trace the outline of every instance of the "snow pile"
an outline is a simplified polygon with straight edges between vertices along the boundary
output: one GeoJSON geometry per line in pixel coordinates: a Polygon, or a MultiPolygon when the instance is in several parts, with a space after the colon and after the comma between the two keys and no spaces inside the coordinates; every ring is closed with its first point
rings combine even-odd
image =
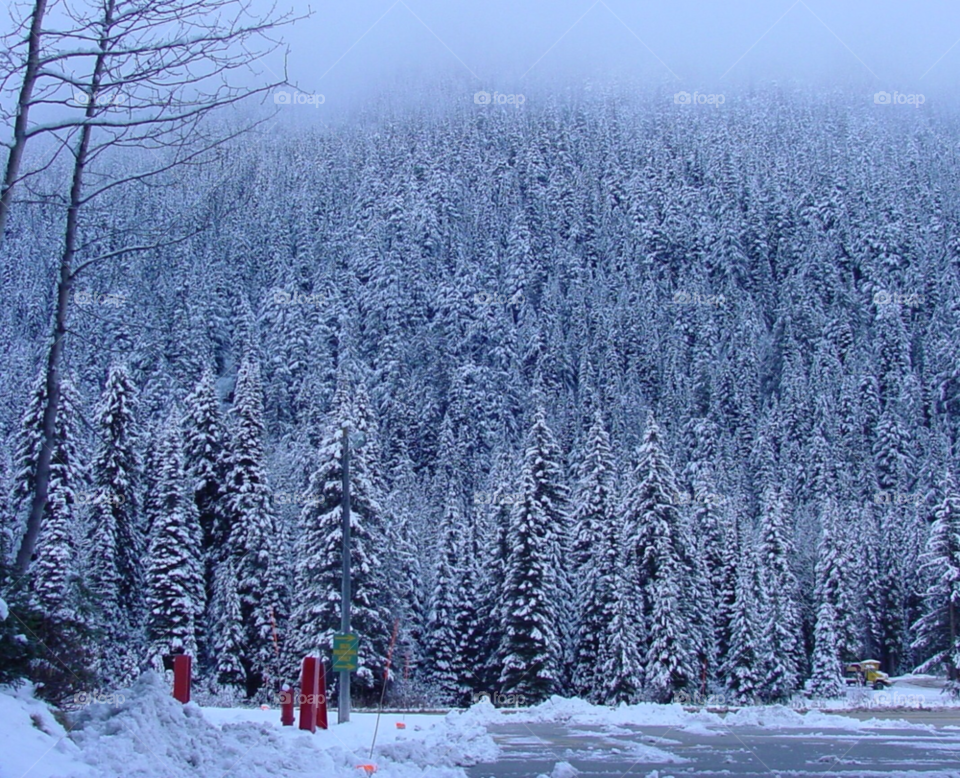
{"type": "Polygon", "coordinates": [[[729,727],[752,726],[775,729],[808,728],[854,731],[866,729],[929,729],[928,725],[912,723],[901,720],[883,720],[873,719],[862,721],[849,717],[812,710],[802,713],[783,705],[749,706],[723,716],[703,710],[691,712],[686,710],[679,704],[640,703],[632,705],[622,704],[616,708],[592,705],[584,700],[554,696],[540,705],[510,713],[499,712],[487,703],[483,710],[478,703],[468,711],[487,724],[504,722],[591,725],[609,728],[620,726],[667,726],[699,735],[706,735],[729,727]]]}
{"type": "Polygon", "coordinates": [[[785,706],[774,705],[743,708],[735,713],[728,714],[723,721],[724,726],[755,726],[771,729],[810,728],[855,731],[866,729],[916,729],[923,730],[930,729],[930,725],[913,723],[902,720],[891,720],[871,719],[864,721],[841,715],[829,714],[814,710],[802,714],[785,706]]]}
{"type": "Polygon", "coordinates": [[[252,778],[281,771],[295,774],[356,775],[356,761],[341,749],[319,752],[311,748],[307,737],[303,743],[285,742],[267,726],[248,723],[229,725],[220,729],[207,721],[197,705],[183,705],[176,701],[158,675],[149,672],[138,680],[117,705],[93,704],[77,714],[72,740],[79,746],[82,760],[95,767],[97,776],[127,776],[134,778],[192,778],[199,775],[220,775],[228,773],[237,778],[252,778]]]}
{"type": "Polygon", "coordinates": [[[812,711],[803,715],[788,707],[780,705],[758,706],[745,707],[725,717],[724,724],[728,726],[755,726],[773,729],[819,727],[834,729],[857,730],[861,722],[855,719],[812,711]]]}
{"type": "MultiPolygon", "coordinates": [[[[444,717],[439,724],[427,730],[420,740],[398,740],[380,747],[377,751],[391,760],[414,764],[426,768],[445,764],[462,765],[472,765],[481,762],[495,761],[499,754],[499,749],[487,731],[487,725],[492,721],[490,712],[482,707],[482,702],[465,712],[451,712],[444,717]]],[[[495,711],[488,701],[487,706],[495,711]]]]}
{"type": "Polygon", "coordinates": [[[542,774],[537,778],[575,778],[581,773],[578,769],[574,767],[568,762],[563,761],[556,763],[550,775],[542,774]]]}
{"type": "Polygon", "coordinates": [[[494,706],[488,697],[484,696],[478,702],[474,704],[465,711],[463,715],[473,722],[487,724],[502,723],[509,720],[516,720],[506,718],[509,714],[494,706]]]}
{"type": "MultiPolygon", "coordinates": [[[[561,723],[574,720],[580,722],[588,720],[598,712],[603,711],[609,712],[610,709],[596,706],[584,700],[577,698],[566,698],[555,695],[539,705],[520,711],[517,716],[528,722],[540,722],[561,723]]],[[[511,720],[515,721],[520,719],[511,716],[511,720]]]]}
{"type": "MultiPolygon", "coordinates": [[[[79,750],[67,736],[67,732],[51,714],[47,706],[32,697],[32,686],[26,685],[14,691],[8,690],[0,695],[0,778],[21,778],[27,774],[31,778],[47,778],[66,774],[76,767],[79,750]]],[[[74,775],[90,775],[89,771],[81,767],[74,775]]]]}
{"type": "Polygon", "coordinates": [[[686,711],[678,704],[639,703],[632,705],[622,704],[616,708],[593,705],[581,699],[554,696],[545,702],[517,713],[503,714],[503,721],[534,723],[574,723],[578,725],[592,725],[609,726],[622,725],[645,726],[668,726],[683,729],[689,727],[700,729],[707,727],[721,727],[724,723],[720,716],[704,711],[691,713],[686,711]]]}
{"type": "Polygon", "coordinates": [[[431,718],[431,726],[416,726],[414,732],[390,733],[395,742],[377,748],[369,760],[370,722],[346,725],[338,734],[336,728],[314,735],[279,726],[278,711],[233,709],[234,718],[218,726],[195,704],[182,705],[171,697],[169,687],[155,673],[146,673],[131,688],[116,696],[117,704],[90,704],[72,717],[69,733],[54,719],[46,705],[32,698],[30,688],[0,694],[0,778],[188,778],[229,775],[233,778],[261,778],[266,775],[283,775],[292,778],[355,778],[365,775],[358,765],[374,761],[382,778],[465,778],[459,766],[496,758],[498,750],[477,715],[459,714],[431,718]],[[273,721],[241,719],[246,715],[267,714],[273,721]]]}
{"type": "MultiPolygon", "coordinates": [[[[632,743],[625,752],[629,757],[637,761],[648,763],[679,764],[689,761],[685,758],[681,757],[657,747],[640,743],[632,743]]],[[[615,754],[618,751],[614,749],[615,754]]]]}

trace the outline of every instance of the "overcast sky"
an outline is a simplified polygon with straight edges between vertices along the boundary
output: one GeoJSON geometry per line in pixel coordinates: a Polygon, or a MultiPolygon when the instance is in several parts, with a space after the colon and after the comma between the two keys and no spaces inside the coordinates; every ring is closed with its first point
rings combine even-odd
{"type": "MultiPolygon", "coordinates": [[[[615,0],[346,0],[313,2],[286,0],[299,13],[312,6],[313,16],[286,30],[291,77],[303,90],[325,94],[325,110],[405,79],[463,79],[481,89],[508,91],[566,76],[595,79],[636,76],[675,83],[681,88],[791,79],[823,84],[838,83],[874,90],[951,93],[960,83],[960,3],[955,0],[839,0],[662,0],[642,2],[615,0]]],[[[269,67],[279,69],[279,60],[271,57],[269,67]]]]}

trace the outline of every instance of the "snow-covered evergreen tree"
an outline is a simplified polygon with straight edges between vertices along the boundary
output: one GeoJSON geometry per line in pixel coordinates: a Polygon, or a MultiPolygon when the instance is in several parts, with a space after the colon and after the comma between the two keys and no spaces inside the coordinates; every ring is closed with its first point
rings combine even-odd
{"type": "MultiPolygon", "coordinates": [[[[644,657],[640,654],[643,643],[643,623],[636,610],[636,604],[632,594],[634,583],[629,576],[621,572],[618,576],[615,572],[610,577],[610,594],[606,609],[607,621],[603,626],[597,651],[595,671],[586,697],[595,704],[614,705],[635,703],[642,697],[644,685],[644,657]]],[[[608,559],[615,562],[623,560],[624,556],[611,553],[608,548],[608,559]]]]}
{"type": "Polygon", "coordinates": [[[861,658],[861,638],[862,628],[857,594],[856,567],[852,554],[856,541],[850,537],[849,515],[832,501],[828,500],[823,502],[821,509],[821,535],[817,550],[815,599],[818,605],[828,598],[833,604],[834,614],[834,627],[840,660],[844,662],[854,662],[861,658]]]}
{"type": "Polygon", "coordinates": [[[142,625],[143,597],[143,556],[146,549],[146,541],[140,521],[137,488],[139,465],[135,444],[134,416],[135,388],[125,367],[117,364],[110,369],[95,419],[100,437],[99,446],[92,465],[92,480],[88,569],[88,585],[99,612],[99,625],[117,649],[102,653],[101,674],[110,682],[123,684],[132,681],[138,662],[136,656],[142,648],[138,632],[142,625]]]}
{"type": "Polygon", "coordinates": [[[736,701],[745,704],[755,703],[765,684],[762,661],[765,651],[763,644],[763,626],[759,623],[760,617],[756,595],[757,579],[753,549],[743,542],[741,537],[741,550],[738,568],[733,618],[731,624],[730,643],[722,670],[728,689],[736,701]]]}
{"type": "Polygon", "coordinates": [[[645,430],[638,463],[624,509],[627,528],[627,541],[636,577],[636,594],[643,620],[647,626],[646,643],[643,650],[645,665],[645,694],[654,701],[666,702],[673,698],[675,692],[695,684],[697,676],[695,661],[696,646],[691,644],[690,636],[695,632],[691,612],[694,606],[691,571],[683,567],[688,558],[680,537],[685,527],[679,510],[677,481],[662,445],[660,427],[650,415],[645,430]]]}
{"type": "Polygon", "coordinates": [[[844,695],[845,683],[842,675],[843,667],[838,649],[838,640],[836,626],[838,620],[835,605],[830,599],[822,599],[816,614],[816,623],[814,635],[814,647],[811,676],[807,683],[807,688],[810,694],[816,697],[829,698],[840,697],[844,695]]]}
{"type": "Polygon", "coordinates": [[[460,602],[464,595],[462,584],[464,522],[456,494],[451,491],[447,496],[443,517],[439,529],[439,553],[434,578],[434,587],[427,624],[426,641],[428,666],[432,683],[436,686],[440,699],[449,703],[457,703],[461,690],[461,678],[464,664],[459,652],[458,613],[460,602]]]}
{"type": "Polygon", "coordinates": [[[917,672],[927,672],[943,669],[950,683],[950,690],[956,696],[960,696],[960,499],[953,476],[948,472],[941,485],[943,497],[935,512],[935,518],[923,560],[924,573],[928,583],[924,595],[924,613],[914,626],[916,636],[913,645],[923,659],[917,672]]]}
{"type": "Polygon", "coordinates": [[[690,635],[684,629],[681,575],[675,567],[678,563],[668,554],[658,563],[657,576],[648,584],[653,590],[650,596],[652,608],[647,628],[649,635],[646,655],[644,685],[645,696],[656,702],[668,702],[672,700],[676,692],[693,684],[695,677],[692,665],[693,653],[689,643],[690,635]]]}
{"type": "Polygon", "coordinates": [[[821,535],[818,546],[815,599],[817,604],[811,674],[806,686],[811,695],[828,698],[843,696],[845,685],[842,675],[844,658],[853,661],[845,656],[845,647],[838,628],[842,618],[840,614],[849,603],[846,598],[843,561],[841,556],[842,538],[838,537],[838,529],[834,507],[828,504],[823,512],[821,535]]]}
{"type": "Polygon", "coordinates": [[[601,644],[610,637],[609,628],[613,615],[619,615],[622,627],[624,604],[617,601],[617,593],[624,593],[620,581],[624,574],[619,564],[624,556],[620,553],[622,528],[616,506],[615,473],[609,439],[599,410],[588,435],[585,459],[581,466],[581,478],[574,498],[573,519],[575,538],[573,549],[575,582],[574,588],[578,601],[573,680],[576,692],[593,700],[599,696],[598,681],[601,670],[598,664],[601,644]]]}
{"type": "Polygon", "coordinates": [[[11,509],[21,508],[33,497],[35,482],[35,470],[43,440],[42,432],[43,414],[46,403],[46,377],[42,373],[36,377],[31,387],[26,407],[22,414],[14,441],[13,466],[13,483],[11,493],[11,509]]]}
{"type": "Polygon", "coordinates": [[[560,563],[562,536],[567,531],[566,492],[562,475],[560,453],[542,409],[537,408],[527,440],[522,473],[520,503],[514,508],[507,540],[508,555],[501,613],[504,619],[500,684],[503,692],[522,696],[527,704],[542,701],[559,688],[562,655],[560,615],[561,609],[560,563]]]}
{"type": "MultiPolygon", "coordinates": [[[[689,484],[691,505],[684,545],[692,578],[695,605],[690,614],[700,636],[696,641],[696,656],[701,682],[713,680],[718,671],[729,631],[730,614],[727,601],[728,571],[728,553],[735,552],[736,544],[732,542],[729,520],[732,507],[717,492],[715,470],[719,455],[714,424],[700,418],[692,422],[687,429],[689,444],[693,449],[690,460],[684,470],[685,479],[689,484]]],[[[730,593],[735,587],[735,583],[730,583],[730,593]]],[[[735,582],[734,575],[729,580],[735,582]]]]}
{"type": "MultiPolygon", "coordinates": [[[[78,492],[82,485],[81,453],[78,446],[79,438],[78,423],[80,410],[72,379],[64,379],[61,384],[61,404],[58,416],[47,501],[35,554],[30,568],[31,578],[30,589],[32,602],[40,612],[51,616],[78,617],[81,609],[79,586],[80,582],[78,492]]],[[[24,472],[31,472],[28,461],[23,459],[18,484],[33,479],[24,472]]]]}
{"type": "MultiPolygon", "coordinates": [[[[199,626],[198,647],[204,665],[220,664],[220,660],[212,656],[215,642],[229,642],[229,638],[217,634],[218,624],[224,615],[217,611],[217,604],[223,600],[216,596],[218,564],[224,562],[229,556],[227,516],[224,503],[227,460],[226,436],[213,374],[208,367],[185,402],[184,417],[184,451],[185,473],[191,485],[202,533],[201,546],[204,565],[204,584],[207,610],[199,626]]],[[[236,574],[235,567],[231,565],[234,578],[236,574]]]]}
{"type": "Polygon", "coordinates": [[[212,653],[216,663],[214,668],[215,676],[213,687],[218,693],[236,699],[246,693],[246,670],[243,663],[245,644],[245,639],[239,595],[237,590],[238,584],[233,559],[228,556],[218,568],[211,612],[217,614],[217,621],[213,628],[213,633],[216,637],[216,642],[212,647],[212,653]]]}
{"type": "MultiPolygon", "coordinates": [[[[229,445],[228,470],[225,488],[224,509],[229,529],[227,537],[228,551],[235,567],[242,622],[245,628],[243,660],[247,679],[247,692],[250,697],[265,685],[277,692],[282,679],[282,650],[279,644],[279,636],[285,633],[288,604],[288,587],[279,543],[281,539],[267,479],[263,439],[264,431],[259,364],[249,355],[241,363],[234,395],[233,423],[229,445]]],[[[224,638],[215,634],[212,641],[215,645],[223,642],[224,638]]]]}
{"type": "Polygon", "coordinates": [[[356,690],[359,700],[378,700],[390,635],[390,625],[382,566],[385,535],[379,497],[371,472],[375,469],[376,429],[351,397],[350,391],[342,379],[323,439],[317,453],[308,491],[309,498],[300,515],[293,611],[290,632],[295,653],[302,655],[315,650],[332,651],[333,635],[340,631],[340,613],[342,545],[342,435],[345,428],[351,439],[351,629],[360,636],[356,690]]]}
{"type": "Polygon", "coordinates": [[[145,564],[146,637],[149,642],[148,657],[153,668],[162,672],[164,655],[186,653],[196,657],[197,620],[204,610],[204,596],[200,542],[200,529],[195,507],[188,493],[184,476],[182,442],[178,419],[173,415],[168,421],[159,444],[161,452],[161,469],[155,480],[157,485],[156,501],[158,512],[152,523],[145,564]]]}
{"type": "Polygon", "coordinates": [[[460,584],[454,619],[457,638],[457,653],[459,660],[459,704],[469,704],[473,699],[474,694],[486,691],[484,673],[484,631],[481,623],[480,588],[481,575],[478,569],[482,547],[478,537],[478,529],[475,515],[471,515],[460,564],[460,584]]]}
{"type": "Polygon", "coordinates": [[[519,468],[505,448],[501,446],[494,458],[494,463],[488,481],[488,491],[474,498],[481,503],[473,509],[485,523],[486,537],[482,556],[483,566],[478,605],[483,632],[482,638],[483,654],[481,691],[490,691],[498,688],[502,668],[500,650],[503,640],[506,620],[503,609],[506,605],[503,594],[509,555],[509,543],[511,519],[517,497],[517,487],[514,475],[519,468]]]}
{"type": "Polygon", "coordinates": [[[764,498],[758,544],[758,576],[760,587],[764,654],[759,657],[765,673],[760,695],[766,700],[779,701],[788,699],[795,690],[803,673],[803,649],[801,639],[801,619],[797,601],[798,587],[795,575],[790,567],[791,548],[786,521],[786,507],[781,493],[768,493],[764,498]]]}
{"type": "Polygon", "coordinates": [[[721,676],[732,641],[733,623],[736,612],[736,604],[739,563],[741,550],[737,529],[737,509],[733,506],[729,506],[722,514],[723,522],[723,544],[720,555],[719,580],[716,584],[717,609],[714,618],[716,641],[717,667],[721,676]]]}
{"type": "Polygon", "coordinates": [[[225,478],[225,433],[213,372],[207,368],[192,393],[185,399],[184,431],[185,469],[192,483],[194,497],[204,534],[203,539],[205,552],[212,547],[225,545],[227,534],[220,525],[222,520],[218,510],[225,478]]]}
{"type": "MultiPolygon", "coordinates": [[[[17,606],[28,626],[17,631],[30,637],[21,659],[28,661],[29,677],[40,685],[41,695],[57,703],[99,681],[94,652],[98,638],[92,600],[83,580],[79,493],[85,493],[79,430],[80,406],[74,375],[66,375],[61,382],[59,411],[56,424],[48,494],[36,548],[26,577],[17,577],[13,591],[8,594],[17,606]]],[[[36,456],[42,443],[42,411],[46,396],[45,386],[39,381],[33,387],[27,411],[22,418],[23,425],[18,431],[13,505],[28,509],[35,483],[36,456]]]]}

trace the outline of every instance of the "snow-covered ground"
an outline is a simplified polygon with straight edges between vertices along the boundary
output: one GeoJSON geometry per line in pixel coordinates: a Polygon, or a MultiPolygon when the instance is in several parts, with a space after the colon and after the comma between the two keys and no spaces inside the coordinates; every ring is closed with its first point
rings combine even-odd
{"type": "MultiPolygon", "coordinates": [[[[26,688],[0,692],[0,778],[183,778],[199,776],[250,778],[273,775],[342,777],[366,775],[360,765],[375,763],[378,776],[460,778],[466,766],[498,759],[498,748],[489,732],[503,724],[560,725],[574,733],[579,726],[616,738],[646,727],[669,727],[679,734],[707,738],[737,729],[812,730],[841,737],[853,734],[932,729],[932,725],[889,718],[863,720],[818,709],[801,712],[790,706],[753,706],[725,712],[695,710],[679,705],[639,704],[614,708],[596,707],[580,700],[556,697],[536,707],[519,710],[496,709],[486,701],[466,710],[445,715],[384,713],[372,758],[370,752],[377,715],[355,712],[349,725],[336,725],[334,712],[329,729],[312,734],[280,725],[278,709],[206,708],[176,703],[164,681],[150,673],[110,704],[93,704],[61,721],[26,688]]],[[[888,693],[868,692],[857,700],[858,707],[884,710],[902,702],[906,710],[956,705],[942,696],[936,679],[914,676],[900,679],[888,693]]],[[[665,764],[678,761],[670,755],[671,740],[636,743],[643,761],[665,764]]],[[[838,707],[851,704],[847,701],[831,701],[838,707]]]]}
{"type": "Polygon", "coordinates": [[[702,733],[742,726],[782,729],[787,728],[810,728],[851,731],[870,729],[909,729],[927,726],[893,718],[873,719],[864,720],[817,709],[802,711],[782,705],[746,706],[733,711],[721,713],[704,710],[692,711],[678,704],[666,705],[643,703],[612,708],[596,706],[578,699],[554,697],[542,704],[528,709],[502,710],[489,705],[475,705],[466,715],[490,725],[509,723],[556,723],[568,725],[609,727],[626,726],[668,726],[678,730],[702,733]]]}
{"type": "Polygon", "coordinates": [[[837,700],[817,700],[812,702],[811,706],[826,710],[882,710],[960,708],[960,700],[951,697],[943,692],[945,680],[928,675],[907,675],[892,678],[893,685],[882,691],[876,691],[869,689],[849,689],[845,699],[837,700]]]}
{"type": "Polygon", "coordinates": [[[177,703],[157,676],[149,673],[123,695],[122,703],[89,705],[71,719],[69,732],[24,688],[15,693],[0,693],[0,778],[193,778],[197,776],[255,778],[273,775],[336,778],[366,776],[361,764],[375,763],[378,777],[397,778],[429,777],[458,778],[464,775],[460,766],[495,758],[497,749],[482,723],[469,715],[383,715],[373,759],[369,753],[377,716],[355,712],[350,723],[312,734],[279,724],[279,710],[203,708],[177,703]],[[401,731],[394,725],[402,718],[407,726],[401,731]]]}

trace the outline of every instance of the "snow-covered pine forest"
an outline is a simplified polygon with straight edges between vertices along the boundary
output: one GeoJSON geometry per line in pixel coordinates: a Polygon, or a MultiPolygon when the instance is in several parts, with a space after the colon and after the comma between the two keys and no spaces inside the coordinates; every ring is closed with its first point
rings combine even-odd
{"type": "MultiPolygon", "coordinates": [[[[148,187],[110,191],[82,217],[83,243],[101,249],[145,230],[192,238],[92,266],[72,300],[50,496],[29,578],[14,575],[39,450],[62,209],[21,201],[11,210],[0,273],[0,408],[4,597],[16,617],[0,622],[1,676],[26,672],[60,700],[80,688],[117,688],[174,649],[195,654],[198,689],[220,699],[270,699],[311,649],[328,650],[339,625],[341,429],[359,432],[353,454],[354,628],[360,635],[359,701],[377,701],[395,624],[388,701],[461,704],[486,691],[532,704],[555,692],[609,704],[720,690],[739,700],[783,701],[805,687],[825,696],[840,694],[842,663],[874,656],[892,673],[924,667],[956,678],[960,649],[948,604],[960,602],[960,499],[955,482],[960,426],[960,176],[957,116],[875,105],[861,93],[812,93],[771,86],[728,95],[723,107],[675,105],[671,91],[614,89],[529,93],[523,108],[475,105],[471,90],[448,87],[428,105],[389,100],[334,128],[270,127],[219,150],[216,162],[148,187]]],[[[40,177],[53,190],[68,173],[58,163],[40,177]]],[[[127,151],[111,161],[120,169],[148,151],[127,151]]]]}

